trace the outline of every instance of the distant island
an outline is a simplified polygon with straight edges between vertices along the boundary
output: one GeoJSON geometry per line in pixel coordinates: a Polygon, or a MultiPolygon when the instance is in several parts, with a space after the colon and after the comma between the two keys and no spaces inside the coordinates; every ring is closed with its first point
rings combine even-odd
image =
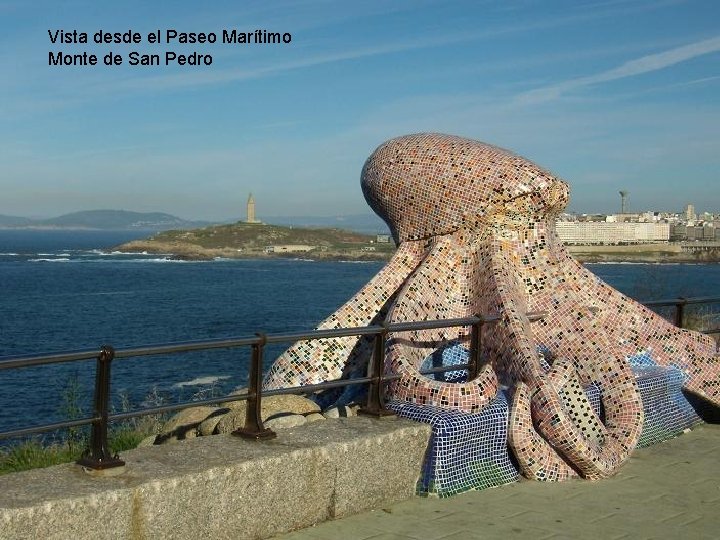
{"type": "Polygon", "coordinates": [[[316,260],[388,260],[396,248],[387,234],[369,235],[336,228],[300,228],[260,223],[239,222],[227,225],[215,225],[193,230],[173,230],[160,232],[144,240],[136,240],[115,247],[120,252],[143,252],[168,255],[174,258],[185,260],[211,260],[217,258],[275,258],[279,257],[308,258],[316,260]]]}
{"type": "MultiPolygon", "coordinates": [[[[395,245],[387,234],[368,235],[337,228],[303,228],[257,223],[239,222],[227,225],[214,225],[198,229],[162,231],[144,240],[133,241],[117,246],[117,250],[125,252],[143,252],[167,255],[178,259],[195,260],[210,260],[216,258],[264,258],[287,257],[321,260],[388,260],[395,251],[395,245]]],[[[709,246],[703,243],[684,242],[680,243],[652,243],[628,245],[574,245],[566,247],[574,257],[582,262],[634,262],[643,263],[720,262],[720,246],[709,246]]]]}
{"type": "Polygon", "coordinates": [[[170,214],[158,212],[136,212],[121,210],[92,210],[71,213],[48,219],[33,219],[24,217],[0,215],[0,228],[5,229],[72,229],[95,230],[152,230],[186,229],[207,226],[211,222],[199,221],[189,221],[170,214]]]}
{"type": "MultiPolygon", "coordinates": [[[[231,224],[213,224],[203,221],[189,221],[164,212],[136,212],[121,210],[92,210],[72,213],[49,219],[34,219],[23,217],[0,215],[0,229],[71,230],[137,230],[155,234],[144,240],[133,241],[117,247],[119,251],[163,254],[180,259],[209,260],[215,258],[252,258],[297,257],[316,259],[388,260],[394,252],[395,246],[388,234],[366,234],[373,231],[388,231],[375,215],[354,215],[342,217],[296,217],[270,218],[277,224],[239,222],[231,224]]],[[[630,244],[626,245],[566,245],[568,251],[581,262],[694,263],[703,262],[720,262],[720,242],[685,241],[630,244]]]]}
{"type": "MultiPolygon", "coordinates": [[[[122,210],[102,209],[69,213],[54,218],[38,219],[0,214],[0,229],[69,230],[122,230],[157,231],[177,229],[192,229],[205,227],[214,224],[227,224],[237,221],[233,219],[210,221],[188,220],[171,214],[162,212],[137,212],[122,210]]],[[[310,228],[340,228],[368,234],[387,233],[387,225],[372,212],[362,214],[357,214],[326,216],[263,216],[263,220],[277,225],[310,228]]]]}

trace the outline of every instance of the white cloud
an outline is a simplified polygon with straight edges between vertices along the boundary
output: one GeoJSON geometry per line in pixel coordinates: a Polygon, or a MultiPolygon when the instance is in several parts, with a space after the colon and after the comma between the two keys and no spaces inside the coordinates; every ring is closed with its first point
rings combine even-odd
{"type": "Polygon", "coordinates": [[[547,101],[555,99],[572,90],[596,84],[639,75],[663,69],[700,56],[720,51],[720,35],[716,37],[693,43],[656,54],[648,55],[629,61],[615,68],[589,76],[572,79],[553,85],[547,86],[529,91],[522,94],[518,97],[519,101],[525,103],[534,103],[547,101]]]}

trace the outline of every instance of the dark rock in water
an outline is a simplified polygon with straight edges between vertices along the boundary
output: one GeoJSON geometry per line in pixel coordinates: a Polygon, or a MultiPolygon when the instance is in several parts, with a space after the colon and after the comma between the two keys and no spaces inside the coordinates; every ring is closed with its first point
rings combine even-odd
{"type": "Polygon", "coordinates": [[[213,260],[213,257],[204,254],[198,253],[188,253],[184,254],[174,254],[169,256],[167,260],[184,261],[206,261],[213,260]]]}

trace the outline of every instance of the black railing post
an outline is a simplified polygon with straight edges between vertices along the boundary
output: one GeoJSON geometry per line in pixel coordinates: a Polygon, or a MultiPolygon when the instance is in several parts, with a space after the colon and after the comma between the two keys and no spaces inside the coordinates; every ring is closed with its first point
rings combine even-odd
{"type": "Polygon", "coordinates": [[[382,417],[393,416],[395,413],[385,407],[384,396],[384,382],[383,377],[385,366],[385,348],[388,331],[385,323],[383,323],[381,332],[375,335],[373,356],[370,363],[368,376],[372,379],[369,385],[366,405],[358,410],[358,414],[367,416],[382,417]]]}
{"type": "Polygon", "coordinates": [[[92,422],[89,451],[76,463],[84,467],[95,470],[102,470],[125,465],[118,455],[113,456],[110,451],[108,441],[108,426],[111,368],[111,364],[115,353],[113,347],[105,345],[101,347],[96,364],[96,377],[94,393],[94,415],[97,419],[92,422]]]}
{"type": "Polygon", "coordinates": [[[684,297],[679,297],[675,305],[676,309],[675,316],[675,326],[682,328],[684,327],[684,308],[687,303],[687,299],[684,297]]]}
{"type": "Polygon", "coordinates": [[[484,321],[481,315],[477,315],[478,321],[472,325],[471,335],[470,358],[468,370],[468,381],[474,380],[478,375],[480,368],[481,352],[480,348],[481,342],[482,328],[484,321]]]}
{"type": "Polygon", "coordinates": [[[269,428],[263,427],[261,409],[262,387],[263,350],[267,340],[265,334],[259,333],[257,335],[259,339],[258,343],[252,345],[252,353],[248,393],[248,397],[246,405],[246,416],[244,426],[233,431],[232,434],[238,436],[248,439],[258,440],[275,438],[277,434],[269,428]]]}

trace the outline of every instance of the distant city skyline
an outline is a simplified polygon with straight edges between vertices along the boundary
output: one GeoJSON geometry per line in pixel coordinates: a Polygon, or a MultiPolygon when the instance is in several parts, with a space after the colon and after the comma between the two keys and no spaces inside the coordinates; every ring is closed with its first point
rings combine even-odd
{"type": "Polygon", "coordinates": [[[247,194],[252,191],[257,202],[257,219],[276,216],[330,216],[370,214],[358,182],[365,159],[383,140],[423,130],[451,133],[499,145],[528,158],[571,183],[569,212],[616,213],[620,210],[619,190],[629,190],[628,210],[681,212],[690,203],[698,214],[720,212],[720,74],[717,68],[720,58],[720,3],[703,0],[546,1],[478,2],[474,0],[370,0],[363,2],[225,0],[202,6],[183,0],[165,6],[132,0],[121,4],[86,2],[0,2],[0,214],[41,218],[101,208],[167,212],[187,219],[215,221],[244,217],[247,194]],[[51,43],[47,30],[126,32],[129,28],[143,35],[170,27],[182,32],[271,31],[292,33],[292,42],[279,45],[198,44],[194,45],[108,45],[51,43]],[[211,66],[48,66],[48,52],[61,50],[70,53],[191,52],[212,54],[211,66]]]}
{"type": "MultiPolygon", "coordinates": [[[[379,218],[369,207],[366,211],[349,214],[325,213],[327,214],[303,214],[299,213],[278,215],[256,214],[256,204],[254,196],[245,199],[245,204],[234,214],[221,219],[213,220],[203,220],[195,217],[176,214],[159,209],[150,210],[146,213],[167,213],[186,220],[227,222],[232,221],[242,221],[248,223],[262,223],[261,217],[265,219],[282,218],[321,218],[338,218],[367,215],[379,218]]],[[[704,214],[708,214],[720,217],[720,211],[705,210],[701,211],[691,204],[686,204],[682,209],[647,208],[636,210],[631,209],[626,212],[629,216],[653,212],[664,214],[672,214],[684,217],[688,220],[701,220],[704,214]],[[688,216],[688,206],[692,209],[693,218],[688,216]]],[[[56,213],[45,215],[25,215],[5,213],[0,212],[0,216],[7,216],[36,219],[49,219],[85,211],[81,210],[64,213],[56,213]]],[[[566,209],[563,214],[588,215],[622,215],[622,212],[612,211],[605,212],[597,211],[577,212],[566,209]]],[[[110,208],[106,210],[117,210],[133,212],[138,211],[131,208],[110,208]]],[[[101,210],[96,208],[89,208],[90,211],[101,210]]]]}

